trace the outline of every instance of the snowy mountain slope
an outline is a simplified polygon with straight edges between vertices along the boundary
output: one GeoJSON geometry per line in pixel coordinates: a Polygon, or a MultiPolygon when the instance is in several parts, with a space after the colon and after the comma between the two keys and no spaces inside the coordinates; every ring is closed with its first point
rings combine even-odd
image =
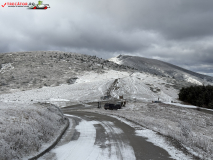
{"type": "MultiPolygon", "coordinates": [[[[182,115],[184,115],[187,123],[188,114],[184,113],[185,109],[174,109],[174,106],[162,103],[161,104],[149,103],[151,101],[155,101],[159,99],[164,102],[178,101],[178,93],[180,88],[186,86],[203,83],[203,77],[191,72],[163,62],[158,62],[150,60],[139,61],[140,58],[130,61],[126,58],[122,59],[121,56],[111,59],[115,62],[111,62],[97,57],[72,53],[56,52],[51,51],[47,52],[13,53],[0,55],[0,103],[9,104],[17,104],[20,106],[30,106],[34,103],[43,102],[47,102],[63,107],[74,104],[84,104],[88,102],[98,102],[103,95],[110,94],[112,97],[117,98],[122,95],[128,101],[126,109],[110,113],[117,113],[127,118],[142,122],[150,129],[156,130],[162,134],[171,136],[175,133],[180,136],[184,131],[178,123],[185,125],[185,120],[182,124],[182,115]],[[177,112],[184,110],[174,119],[177,112]],[[168,120],[173,121],[175,121],[168,124],[168,120]],[[140,107],[140,111],[134,109],[140,107]],[[125,66],[126,65],[131,65],[131,67],[125,66]],[[146,115],[148,111],[150,114],[146,115]],[[120,63],[121,65],[115,64],[120,63]],[[138,67],[138,69],[133,69],[138,67]]],[[[209,134],[211,130],[209,122],[211,117],[203,118],[200,116],[198,111],[193,111],[198,113],[190,115],[201,118],[197,121],[190,117],[190,122],[195,126],[199,126],[203,128],[204,124],[208,124],[208,126],[202,130],[207,129],[209,134]]],[[[203,136],[202,132],[194,142],[199,142],[202,147],[207,147],[212,153],[212,147],[208,146],[209,139],[203,136]]],[[[180,137],[181,141],[185,142],[185,137],[180,137]]],[[[192,140],[189,137],[187,143],[192,140]]],[[[85,104],[85,109],[89,106],[85,104]]],[[[198,144],[193,144],[195,147],[198,144]]],[[[195,136],[194,133],[190,135],[195,136]]]]}
{"type": "Polygon", "coordinates": [[[140,71],[142,71],[157,75],[162,76],[173,78],[179,81],[181,80],[182,81],[188,82],[194,84],[201,85],[204,83],[212,83],[213,81],[213,77],[208,76],[193,72],[174,65],[164,62],[158,60],[145,58],[141,57],[132,56],[124,55],[119,55],[119,56],[109,59],[109,60],[114,62],[118,64],[121,64],[136,68],[137,69],[140,71]]]}
{"type": "Polygon", "coordinates": [[[161,78],[157,77],[157,76],[145,73],[136,72],[132,73],[111,70],[107,72],[102,74],[94,73],[90,72],[80,77],[79,78],[79,79],[75,82],[84,84],[89,83],[93,83],[100,84],[97,82],[102,82],[101,88],[102,94],[102,95],[106,95],[107,92],[110,87],[110,83],[111,85],[116,81],[113,81],[117,79],[116,83],[115,83],[110,92],[110,95],[115,98],[119,98],[119,96],[123,95],[125,99],[129,100],[136,99],[144,101],[149,101],[158,100],[158,98],[163,101],[169,102],[172,100],[177,100],[178,96],[178,90],[174,88],[175,83],[174,82],[176,81],[168,81],[168,78],[161,77],[161,78]]]}
{"type": "Polygon", "coordinates": [[[10,92],[11,89],[27,90],[36,88],[40,88],[44,86],[57,86],[61,84],[70,84],[74,83],[77,77],[87,72],[93,71],[98,73],[103,72],[108,70],[127,71],[134,70],[128,67],[121,65],[93,56],[67,52],[51,51],[34,51],[32,52],[17,52],[0,54],[0,93],[10,92]]]}
{"type": "Polygon", "coordinates": [[[101,96],[106,95],[110,87],[116,79],[118,79],[117,83],[113,87],[109,94],[117,99],[121,95],[123,95],[125,99],[129,100],[136,99],[144,101],[150,101],[157,100],[159,97],[161,101],[169,102],[177,99],[178,90],[173,87],[174,84],[170,82],[167,82],[167,79],[158,77],[150,74],[137,72],[133,73],[117,71],[113,70],[109,70],[104,73],[89,72],[85,72],[84,75],[79,76],[75,83],[71,85],[65,84],[59,86],[51,87],[44,87],[39,89],[35,89],[24,91],[15,91],[14,93],[4,94],[0,94],[0,101],[5,102],[12,102],[30,104],[28,103],[43,102],[49,102],[57,105],[61,107],[66,106],[71,104],[75,104],[82,103],[90,101],[99,101],[101,96]]]}
{"type": "Polygon", "coordinates": [[[151,101],[159,99],[162,101],[169,102],[178,98],[178,93],[180,88],[194,84],[202,84],[203,80],[199,77],[193,76],[197,73],[190,74],[191,71],[184,72],[184,70],[169,64],[155,60],[149,60],[142,58],[126,56],[119,56],[113,59],[113,62],[92,56],[73,53],[69,53],[48,51],[48,52],[11,53],[1,55],[0,63],[1,63],[0,83],[1,87],[0,101],[7,102],[36,103],[34,102],[49,102],[63,106],[72,103],[79,103],[89,101],[99,101],[101,96],[108,94],[116,98],[122,95],[129,100],[136,99],[146,101],[151,101]],[[124,63],[124,65],[115,64],[117,63],[124,63]],[[126,66],[126,64],[133,66],[130,67],[126,66]],[[132,67],[138,67],[138,70],[137,70],[132,67]]]}
{"type": "Polygon", "coordinates": [[[130,99],[135,99],[145,101],[153,101],[158,100],[158,97],[161,101],[165,101],[170,102],[178,99],[178,90],[172,87],[174,85],[171,83],[169,83],[162,78],[155,76],[143,73],[135,73],[130,76],[118,79],[117,84],[116,83],[114,90],[110,94],[117,98],[121,95],[122,95],[127,99],[132,100],[130,99]]]}
{"type": "Polygon", "coordinates": [[[112,70],[108,72],[100,74],[101,73],[92,72],[88,72],[83,75],[79,76],[78,80],[73,84],[72,85],[64,84],[59,86],[51,87],[46,87],[24,91],[16,91],[12,93],[5,94],[1,94],[0,97],[0,101],[7,102],[25,103],[26,104],[38,102],[49,102],[63,106],[70,102],[75,103],[81,103],[81,101],[95,101],[99,100],[101,96],[105,95],[106,92],[109,87],[116,77],[126,76],[129,74],[126,72],[120,72],[112,70]]]}

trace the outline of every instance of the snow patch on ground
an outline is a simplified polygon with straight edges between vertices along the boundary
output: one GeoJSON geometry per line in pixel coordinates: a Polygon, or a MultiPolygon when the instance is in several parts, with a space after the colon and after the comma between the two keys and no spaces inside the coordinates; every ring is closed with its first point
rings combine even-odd
{"type": "Polygon", "coordinates": [[[66,99],[60,99],[50,98],[50,101],[70,101],[66,99]]]}
{"type": "MultiPolygon", "coordinates": [[[[75,127],[77,131],[80,132],[80,137],[75,141],[71,141],[67,144],[61,146],[53,150],[52,152],[56,153],[57,159],[60,160],[70,159],[81,160],[85,159],[92,160],[96,159],[100,156],[96,153],[99,153],[99,149],[97,145],[96,147],[94,144],[95,143],[96,131],[95,127],[93,125],[98,123],[94,121],[92,121],[88,122],[84,120],[79,123],[79,125],[75,127]]],[[[106,160],[109,157],[105,157],[106,160]]]]}
{"type": "Polygon", "coordinates": [[[83,75],[78,77],[78,80],[77,78],[76,83],[94,82],[98,81],[109,80],[126,77],[130,75],[130,73],[126,72],[117,71],[113,70],[108,70],[110,71],[106,71],[106,72],[101,74],[93,72],[87,72],[83,75]]]}
{"type": "Polygon", "coordinates": [[[14,69],[14,68],[11,63],[5,63],[7,64],[2,64],[1,67],[3,68],[0,69],[0,73],[3,73],[9,70],[14,69]]]}
{"type": "Polygon", "coordinates": [[[118,98],[120,94],[121,95],[122,95],[127,99],[134,99],[144,101],[153,101],[158,100],[159,97],[161,101],[165,101],[170,102],[168,101],[174,100],[178,98],[178,94],[177,96],[178,91],[171,86],[172,87],[167,88],[166,85],[170,85],[170,84],[166,82],[163,78],[161,78],[151,75],[145,73],[141,73],[137,72],[125,77],[119,79],[117,84],[116,84],[115,88],[111,93],[114,97],[118,98]]]}
{"type": "Polygon", "coordinates": [[[123,118],[115,116],[111,116],[132,127],[136,129],[136,135],[144,137],[146,137],[148,142],[149,141],[155,145],[160,147],[164,149],[168,152],[171,157],[177,160],[185,160],[192,159],[191,157],[187,156],[180,151],[176,149],[176,148],[168,144],[163,136],[158,135],[157,133],[151,130],[145,128],[141,126],[131,122],[123,118]]]}
{"type": "Polygon", "coordinates": [[[109,61],[111,61],[120,65],[121,63],[122,65],[122,61],[117,58],[118,57],[112,57],[114,58],[110,58],[109,61]]]}
{"type": "Polygon", "coordinates": [[[178,103],[164,102],[166,104],[177,106],[183,107],[186,108],[195,108],[195,109],[199,107],[191,105],[186,105],[178,103]]]}
{"type": "Polygon", "coordinates": [[[203,84],[199,81],[187,75],[184,75],[184,79],[188,82],[199,85],[201,85],[203,84]]]}
{"type": "Polygon", "coordinates": [[[150,130],[146,129],[142,130],[136,130],[136,135],[139,136],[146,137],[148,142],[149,141],[155,145],[160,147],[164,149],[168,152],[171,157],[172,158],[178,160],[189,160],[193,158],[185,155],[183,152],[179,151],[174,147],[168,144],[165,139],[161,136],[156,134],[157,133],[150,130]]]}
{"type": "Polygon", "coordinates": [[[111,81],[106,80],[106,81],[93,82],[83,83],[79,83],[71,85],[63,85],[55,87],[46,87],[39,89],[34,89],[32,90],[15,92],[10,94],[4,94],[0,95],[0,101],[5,102],[14,102],[27,104],[31,104],[37,102],[49,102],[57,105],[61,107],[65,107],[71,103],[77,104],[82,103],[79,101],[98,101],[103,94],[104,93],[105,93],[107,88],[106,87],[110,85],[113,82],[111,81]],[[102,86],[101,88],[99,87],[102,86]]]}
{"type": "MultiPolygon", "coordinates": [[[[80,134],[79,138],[77,140],[73,140],[66,144],[54,149],[52,152],[56,153],[58,160],[70,159],[81,160],[87,159],[88,160],[100,159],[101,160],[116,160],[120,159],[117,154],[117,146],[118,144],[119,145],[119,149],[122,154],[122,159],[125,160],[130,160],[128,159],[134,160],[136,159],[134,153],[134,151],[131,146],[121,143],[122,144],[113,141],[111,139],[105,142],[105,145],[110,144],[111,147],[110,150],[107,148],[101,148],[97,145],[95,145],[96,133],[96,128],[93,126],[96,124],[101,124],[105,129],[108,135],[109,134],[116,134],[121,134],[124,132],[120,129],[115,127],[114,123],[106,121],[105,121],[101,123],[97,121],[87,121],[82,119],[80,123],[76,127],[77,132],[81,133],[80,134]],[[113,130],[110,129],[113,128],[113,130]]],[[[65,116],[74,117],[78,117],[76,116],[67,115],[65,116]]]]}
{"type": "Polygon", "coordinates": [[[190,105],[186,105],[178,103],[165,102],[163,103],[168,104],[172,106],[177,106],[185,108],[191,108],[196,109],[200,108],[200,109],[209,111],[213,111],[213,109],[209,109],[205,108],[202,107],[202,108],[196,106],[190,105]]]}
{"type": "Polygon", "coordinates": [[[83,75],[78,77],[75,83],[71,85],[65,84],[60,86],[54,87],[44,87],[39,89],[35,89],[26,91],[15,91],[9,94],[0,94],[0,101],[5,102],[14,102],[27,104],[31,104],[37,102],[47,102],[52,103],[58,106],[63,107],[74,104],[77,104],[90,101],[99,101],[102,96],[106,95],[107,91],[116,79],[118,79],[118,83],[116,83],[112,91],[110,92],[112,96],[118,98],[121,94],[125,98],[130,100],[133,99],[144,101],[150,101],[157,100],[159,97],[161,101],[166,101],[168,102],[177,98],[178,91],[171,87],[167,89],[165,87],[168,83],[164,80],[149,74],[141,73],[134,73],[122,72],[111,70],[102,74],[91,72],[87,72],[83,75]]]}

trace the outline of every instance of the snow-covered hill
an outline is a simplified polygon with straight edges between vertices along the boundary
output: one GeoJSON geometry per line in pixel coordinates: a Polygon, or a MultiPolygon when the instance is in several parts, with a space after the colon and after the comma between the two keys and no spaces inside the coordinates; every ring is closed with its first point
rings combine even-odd
{"type": "Polygon", "coordinates": [[[213,82],[213,77],[208,76],[193,72],[174,65],[161,61],[153,59],[151,59],[140,57],[124,55],[119,55],[119,56],[109,59],[109,60],[121,65],[125,65],[136,68],[137,69],[140,71],[147,72],[155,75],[173,78],[178,81],[183,81],[188,82],[194,84],[201,85],[204,83],[205,85],[213,82]]]}
{"type": "Polygon", "coordinates": [[[24,91],[18,90],[13,91],[13,93],[3,94],[0,95],[0,101],[7,103],[13,102],[26,104],[40,102],[49,102],[57,105],[61,107],[68,105],[95,101],[99,101],[102,96],[109,94],[113,97],[117,98],[122,95],[129,101],[134,100],[138,100],[148,102],[160,99],[162,101],[168,102],[172,101],[176,101],[178,97],[178,90],[174,86],[176,81],[163,77],[160,78],[156,76],[150,74],[137,72],[129,72],[110,70],[103,73],[97,73],[93,71],[89,72],[85,72],[83,75],[79,75],[77,80],[72,85],[64,84],[59,86],[51,87],[46,87],[24,91]]]}
{"type": "Polygon", "coordinates": [[[117,98],[122,95],[129,100],[154,101],[159,99],[164,102],[177,101],[179,89],[185,86],[196,84],[200,85],[204,82],[202,75],[189,71],[180,68],[160,61],[136,57],[124,56],[120,56],[110,59],[115,62],[111,62],[97,57],[73,53],[55,52],[50,51],[46,52],[12,53],[1,55],[0,83],[1,89],[0,101],[7,102],[36,103],[34,102],[49,102],[63,106],[72,103],[76,103],[90,101],[99,101],[101,96],[108,95],[110,94],[112,97],[117,98]]]}
{"type": "Polygon", "coordinates": [[[114,63],[104,59],[93,56],[74,53],[69,52],[51,51],[34,51],[32,52],[16,52],[0,54],[0,93],[10,92],[11,89],[28,90],[30,89],[41,88],[44,86],[58,86],[61,84],[70,84],[74,83],[78,76],[84,74],[84,72],[89,72],[91,71],[99,73],[110,70],[125,71],[132,71],[131,67],[128,67],[114,63]]]}
{"type": "Polygon", "coordinates": [[[100,101],[102,96],[107,95],[117,98],[122,95],[127,101],[127,106],[125,112],[119,112],[117,115],[124,113],[124,117],[129,118],[134,117],[133,121],[145,117],[146,121],[139,121],[145,123],[146,128],[155,129],[162,134],[173,137],[174,132],[178,135],[184,134],[189,129],[190,137],[185,141],[184,136],[174,138],[186,142],[186,146],[190,147],[191,143],[187,142],[192,141],[191,137],[195,139],[193,145],[198,146],[206,147],[205,152],[212,154],[212,147],[208,143],[210,138],[206,137],[199,133],[207,133],[212,136],[209,120],[211,120],[211,114],[205,118],[198,116],[202,120],[196,121],[190,118],[199,115],[199,111],[190,112],[190,116],[179,108],[176,110],[171,109],[175,106],[170,105],[171,101],[178,101],[178,97],[179,89],[183,87],[196,84],[201,85],[205,82],[212,83],[212,77],[201,75],[164,62],[144,58],[125,56],[120,56],[113,58],[109,61],[97,57],[73,53],[55,52],[50,51],[48,52],[12,53],[0,55],[0,108],[4,109],[1,104],[25,106],[31,106],[39,102],[46,102],[54,104],[60,107],[70,106],[76,104],[84,104],[88,108],[87,102],[95,102],[100,101]],[[200,131],[197,136],[194,131],[198,128],[189,128],[184,124],[188,124],[188,115],[194,126],[202,126],[208,124],[208,132],[200,131]],[[149,102],[159,100],[165,102],[169,102],[166,109],[163,102],[161,107],[149,102]],[[158,113],[160,110],[162,115],[157,114],[154,120],[152,115],[156,112],[152,109],[153,107],[158,113]],[[181,111],[175,120],[173,117],[174,113],[181,111]],[[167,121],[174,121],[174,125],[168,125],[167,121]],[[182,115],[186,116],[185,121],[182,122],[182,115]],[[135,114],[135,108],[141,108],[136,110],[139,114],[135,114]],[[155,127],[154,123],[155,121],[158,127],[155,127]],[[178,125],[177,119],[181,121],[178,125]],[[160,122],[166,122],[159,125],[160,122]],[[164,117],[164,112],[167,112],[164,117]]]}

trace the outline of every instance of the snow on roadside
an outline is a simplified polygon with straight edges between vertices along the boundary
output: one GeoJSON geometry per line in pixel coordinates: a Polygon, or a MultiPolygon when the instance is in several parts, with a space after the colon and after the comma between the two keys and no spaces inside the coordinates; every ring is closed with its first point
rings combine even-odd
{"type": "Polygon", "coordinates": [[[191,105],[186,105],[178,103],[164,102],[166,104],[177,106],[183,107],[186,108],[195,108],[195,109],[199,107],[191,105]]]}
{"type": "MultiPolygon", "coordinates": [[[[168,104],[172,106],[173,104],[173,106],[177,106],[185,108],[191,108],[198,109],[199,107],[191,105],[186,105],[178,103],[165,102],[163,103],[168,104]]],[[[202,110],[213,111],[213,109],[203,108],[204,107],[201,108],[202,110]]]]}
{"type": "MultiPolygon", "coordinates": [[[[88,122],[84,120],[82,122],[81,121],[77,127],[76,125],[76,129],[79,133],[80,131],[80,136],[77,141],[71,141],[68,143],[64,145],[61,146],[51,151],[55,153],[58,160],[70,159],[81,160],[86,159],[90,160],[97,159],[99,155],[95,154],[98,153],[99,153],[99,147],[94,145],[95,141],[96,133],[95,127],[92,125],[97,124],[97,123],[93,121],[88,122]],[[82,153],[83,150],[83,155],[82,153]]],[[[108,158],[106,157],[105,157],[106,159],[108,158]]]]}
{"type": "Polygon", "coordinates": [[[134,128],[135,128],[135,132],[137,136],[141,136],[147,138],[147,140],[155,145],[160,147],[164,149],[168,152],[171,157],[172,158],[178,160],[188,160],[193,158],[184,154],[183,153],[183,152],[178,150],[167,142],[164,137],[159,135],[155,132],[151,130],[145,128],[141,126],[127,120],[123,118],[115,116],[110,116],[114,118],[115,118],[128,125],[134,128]]]}
{"type": "Polygon", "coordinates": [[[154,144],[155,145],[160,147],[164,149],[168,152],[171,157],[172,158],[178,160],[189,160],[194,158],[191,157],[186,155],[181,151],[177,150],[176,148],[170,145],[166,142],[165,138],[162,137],[162,136],[155,134],[157,133],[151,130],[146,129],[142,130],[136,130],[136,135],[139,136],[145,137],[149,139],[146,140],[154,144]]]}
{"type": "Polygon", "coordinates": [[[125,118],[143,126],[149,129],[167,136],[169,136],[177,140],[186,148],[190,148],[192,149],[187,151],[195,156],[199,155],[199,157],[206,159],[212,159],[213,151],[213,142],[212,144],[213,138],[212,136],[213,132],[213,121],[212,123],[213,115],[186,108],[178,107],[172,107],[168,104],[144,103],[127,103],[127,106],[122,109],[117,111],[113,111],[101,109],[96,109],[86,110],[84,111],[100,113],[101,114],[112,115],[125,118]]]}

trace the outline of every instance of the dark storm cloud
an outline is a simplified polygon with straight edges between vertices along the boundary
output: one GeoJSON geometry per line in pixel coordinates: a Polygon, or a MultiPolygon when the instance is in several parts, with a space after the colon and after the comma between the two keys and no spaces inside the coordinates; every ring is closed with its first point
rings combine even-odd
{"type": "Polygon", "coordinates": [[[55,0],[44,0],[44,3],[50,4],[51,8],[45,11],[28,10],[23,8],[0,8],[0,16],[1,20],[0,29],[0,53],[7,52],[46,50],[56,50],[76,52],[86,54],[96,55],[103,58],[110,58],[122,54],[135,55],[158,59],[181,66],[199,72],[211,74],[213,73],[211,66],[213,62],[213,1],[211,0],[177,0],[173,1],[169,0],[136,0],[132,1],[126,0],[112,0],[114,1],[104,0],[99,1],[97,0],[62,0],[59,2],[55,0]]]}
{"type": "Polygon", "coordinates": [[[156,1],[152,0],[143,0],[141,1],[137,0],[133,2],[129,1],[123,2],[127,4],[121,6],[124,8],[117,12],[117,8],[111,7],[111,11],[115,14],[113,17],[118,24],[123,26],[123,28],[130,29],[154,30],[163,34],[165,37],[173,39],[183,39],[196,38],[206,36],[213,33],[213,11],[212,9],[213,5],[213,1],[209,0],[199,1],[201,0],[186,0],[188,1],[178,0],[175,1],[167,0],[156,1]]]}

